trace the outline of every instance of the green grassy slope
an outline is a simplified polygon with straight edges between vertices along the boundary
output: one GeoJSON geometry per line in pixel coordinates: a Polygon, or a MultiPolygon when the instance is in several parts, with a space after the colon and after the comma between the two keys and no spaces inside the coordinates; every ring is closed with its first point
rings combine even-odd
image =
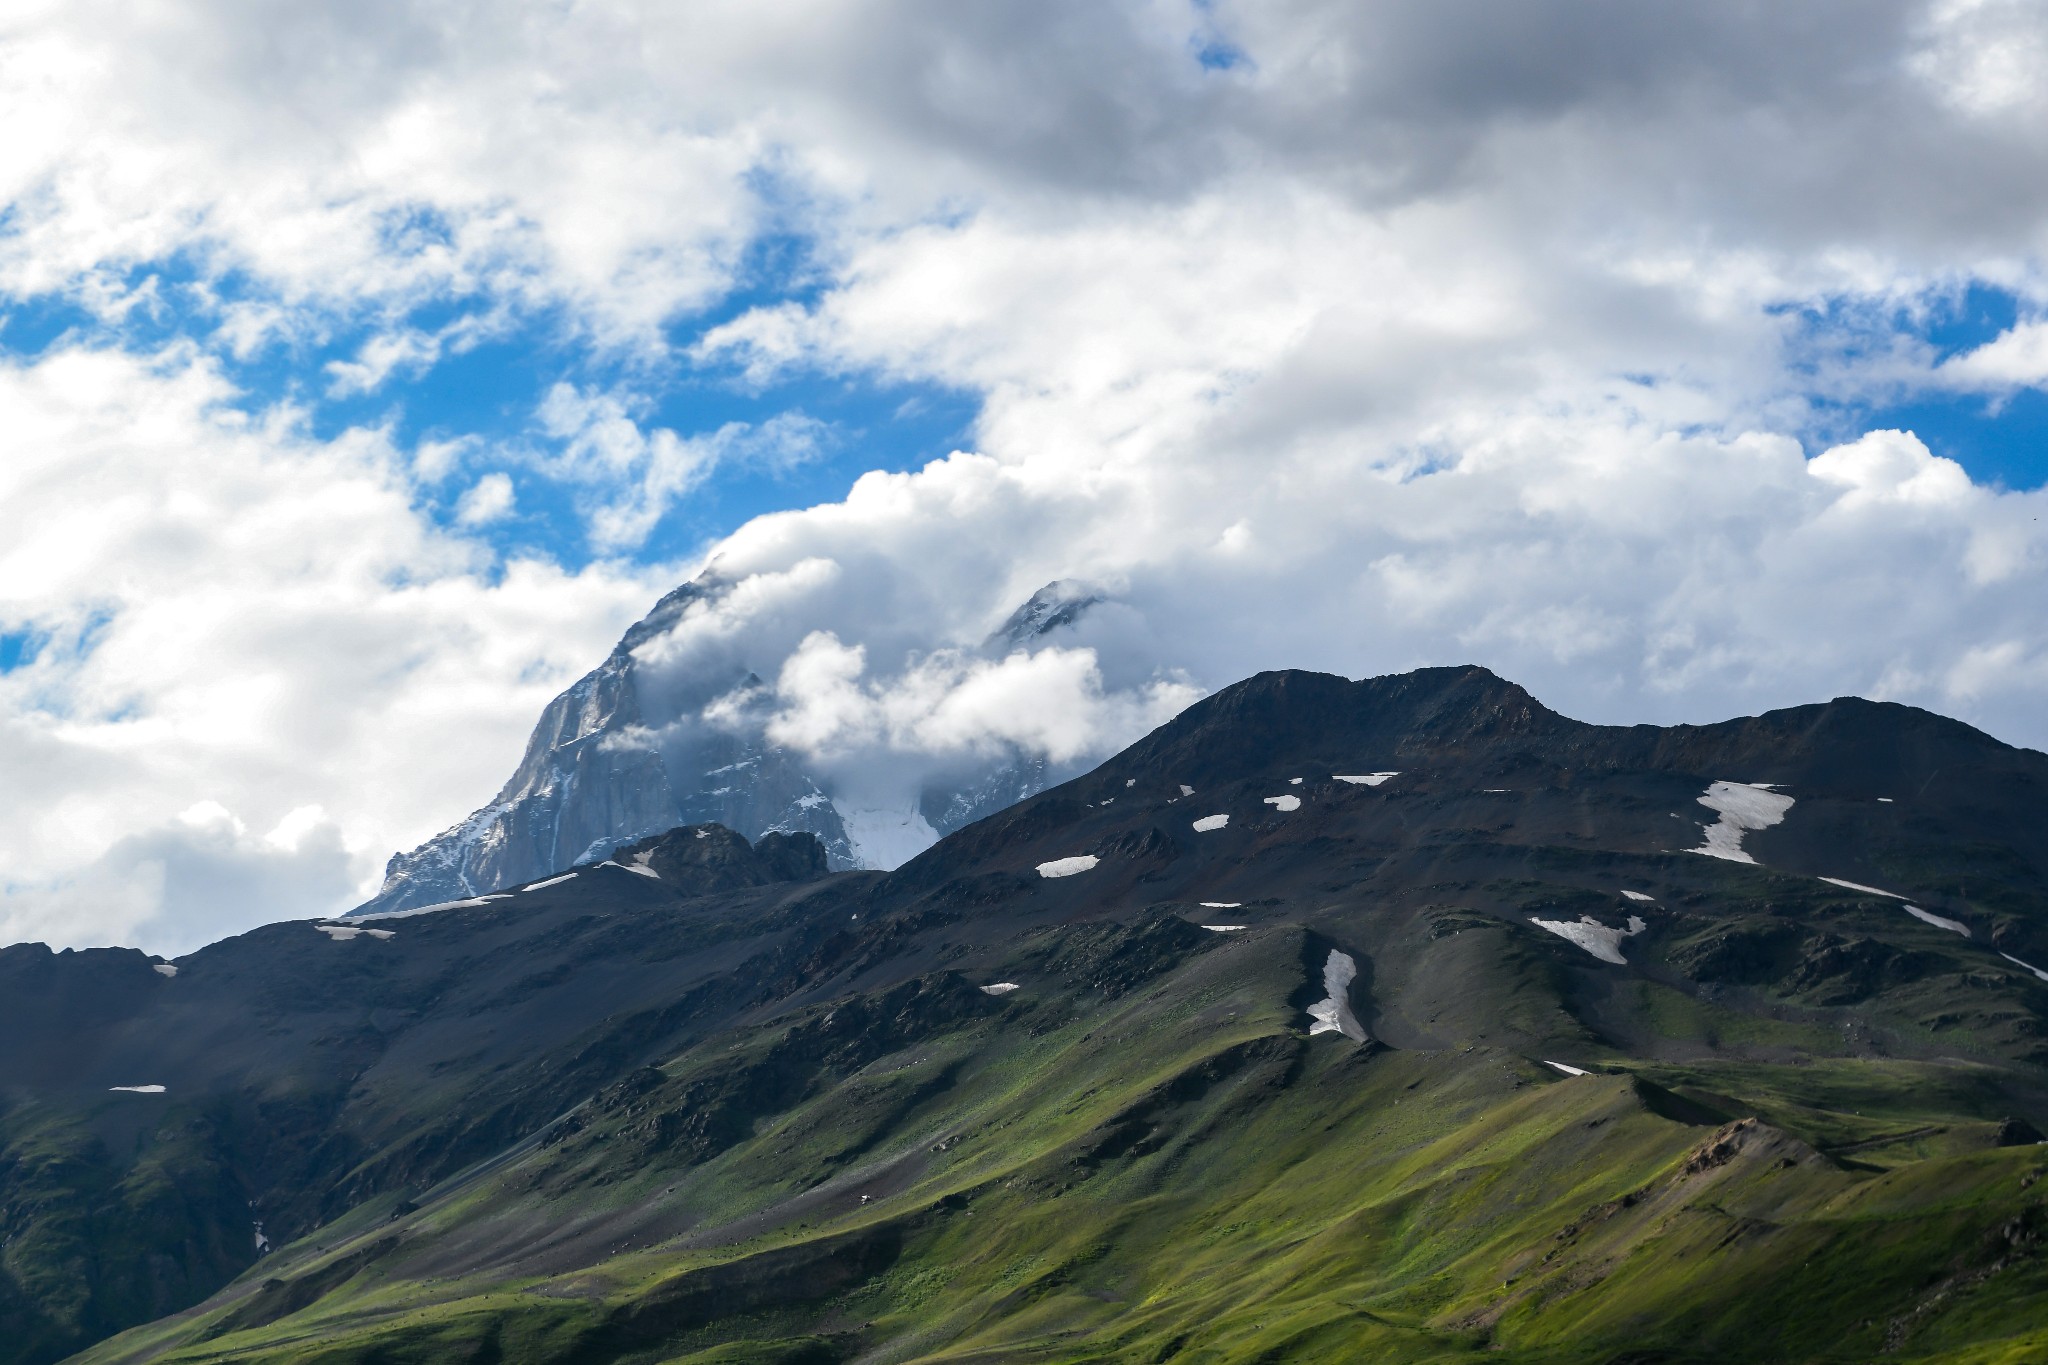
{"type": "MultiPolygon", "coordinates": [[[[394,1218],[388,1200],[287,1249],[201,1310],[115,1338],[80,1360],[407,1362],[1416,1360],[2028,1360],[2048,1350],[2048,1146],[1997,1147],[2001,1086],[1981,1065],[1897,1060],[1626,1062],[1580,1078],[1476,1041],[1425,1051],[1304,1035],[1300,1003],[1320,942],[1293,924],[1222,937],[1141,918],[1030,988],[990,998],[950,971],[803,1010],[712,1041],[618,1084],[520,1159],[394,1218]],[[1096,984],[1105,963],[1146,961],[1142,979],[1096,984]]],[[[1503,984],[1508,1015],[1558,1008],[1539,978],[1503,984]]]]}

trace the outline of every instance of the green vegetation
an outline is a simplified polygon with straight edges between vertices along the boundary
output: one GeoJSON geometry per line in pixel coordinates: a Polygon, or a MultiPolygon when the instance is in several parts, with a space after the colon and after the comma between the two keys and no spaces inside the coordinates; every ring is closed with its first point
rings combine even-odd
{"type": "MultiPolygon", "coordinates": [[[[946,971],[722,1034],[617,1084],[521,1158],[392,1218],[387,1200],[284,1250],[203,1309],[108,1341],[83,1360],[291,1362],[613,1362],[1184,1361],[2027,1361],[2048,1347],[2048,1146],[1996,1146],[2009,1074],[1981,1063],[1885,1059],[1633,1061],[1579,1078],[1482,1042],[1420,1051],[1303,1036],[1295,1006],[1312,946],[1295,927],[1195,939],[1155,921],[1072,936],[1055,962],[1041,940],[1018,950],[1051,971],[1034,989],[992,999],[946,971]]],[[[1824,1037],[1638,982],[1630,1008],[1673,1038],[1774,1045],[1824,1037]]],[[[1527,998],[1495,1005],[1535,1019],[1557,1006],[1541,971],[1510,961],[1498,980],[1527,998]]],[[[1457,958],[1504,933],[1494,924],[1434,939],[1457,958]]]]}
{"type": "Polygon", "coordinates": [[[246,1207],[212,1152],[206,1116],[182,1112],[158,1124],[140,1160],[116,1163],[103,1140],[73,1116],[26,1103],[0,1117],[0,1188],[7,1192],[0,1218],[11,1230],[0,1250],[0,1331],[13,1352],[46,1353],[188,1303],[245,1264],[254,1233],[246,1207]],[[168,1242],[185,1253],[173,1260],[158,1251],[168,1242]]]}

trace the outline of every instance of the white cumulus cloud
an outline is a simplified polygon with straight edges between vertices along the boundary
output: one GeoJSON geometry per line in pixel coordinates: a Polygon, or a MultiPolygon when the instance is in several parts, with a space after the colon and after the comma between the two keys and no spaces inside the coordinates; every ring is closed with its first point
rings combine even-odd
{"type": "Polygon", "coordinates": [[[376,881],[384,855],[439,828],[452,801],[502,780],[538,707],[606,648],[668,574],[599,566],[574,575],[538,560],[497,563],[482,548],[433,530],[414,508],[403,456],[370,431],[317,441],[284,418],[252,422],[210,366],[190,356],[68,350],[0,369],[0,630],[27,642],[22,663],[0,675],[1,938],[182,948],[269,918],[342,910],[376,881]]]}
{"type": "Polygon", "coordinates": [[[1054,646],[988,660],[949,650],[913,659],[899,674],[868,678],[865,649],[844,644],[829,630],[808,634],[783,661],[775,685],[776,708],[767,724],[768,739],[829,760],[870,757],[872,751],[946,759],[1021,751],[1062,765],[1110,751],[1164,722],[1199,696],[1198,690],[1184,683],[1161,679],[1133,693],[1106,694],[1095,651],[1054,646]]]}
{"type": "Polygon", "coordinates": [[[482,525],[501,519],[512,511],[516,498],[515,489],[509,476],[501,471],[484,475],[462,495],[457,508],[457,519],[465,525],[482,525]]]}

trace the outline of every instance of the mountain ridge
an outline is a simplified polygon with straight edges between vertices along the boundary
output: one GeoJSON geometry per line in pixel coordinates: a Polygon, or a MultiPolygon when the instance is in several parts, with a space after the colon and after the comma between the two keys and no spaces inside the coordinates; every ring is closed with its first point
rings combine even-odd
{"type": "Polygon", "coordinates": [[[2048,818],[2048,758],[1911,709],[1849,699],[1698,727],[1590,727],[1482,669],[1465,666],[1359,681],[1281,670],[1222,689],[1090,771],[967,825],[894,871],[831,871],[817,837],[674,828],[516,889],[381,917],[272,925],[164,964],[127,952],[0,951],[0,1320],[15,1361],[118,1360],[611,1362],[956,1358],[1319,1360],[1346,1353],[1600,1365],[1645,1350],[1671,1360],[1865,1360],[1897,1346],[1958,1365],[2048,1348],[2034,1308],[2048,1299],[2048,1162],[2024,1141],[2048,1116],[2048,885],[2037,831],[2048,818]]]}
{"type": "MultiPolygon", "coordinates": [[[[1895,805],[1910,786],[1933,789],[1962,814],[1932,833],[1901,820],[1894,844],[1903,836],[1965,845],[1986,832],[2002,836],[2035,876],[2048,880],[2048,854],[2023,811],[2048,808],[2048,755],[2006,744],[1961,722],[1898,704],[1843,698],[1702,725],[1602,726],[1565,718],[1486,669],[1467,665],[1359,680],[1287,670],[1263,673],[1202,700],[1086,775],[976,823],[898,872],[924,882],[985,846],[991,850],[1032,844],[1040,805],[1064,802],[1049,823],[1065,832],[1081,817],[1071,807],[1077,787],[1115,802],[1125,783],[1197,789],[1170,802],[1203,800],[1200,783],[1223,771],[1236,781],[1263,768],[1275,784],[1315,767],[1354,766],[1369,771],[1421,759],[1438,771],[1470,776],[1481,795],[1505,795],[1490,782],[1568,785],[1601,773],[1694,775],[1711,766],[1746,783],[1798,782],[1807,794],[1803,822],[1819,803],[1857,802],[1895,805]],[[1348,730],[1328,717],[1359,700],[1368,722],[1348,730]],[[1280,718],[1277,724],[1246,724],[1246,710],[1280,718]]],[[[2019,948],[2048,957],[2048,942],[2031,918],[2001,922],[1996,931],[2019,948]]],[[[1703,832],[1716,821],[1694,790],[1679,813],[1703,832]]],[[[1815,876],[1869,873],[1869,855],[1850,855],[1815,876]]],[[[1762,844],[1783,843],[1783,827],[1751,833],[1762,844]]],[[[1816,866],[1817,851],[1787,850],[1787,857],[1816,866]]]]}

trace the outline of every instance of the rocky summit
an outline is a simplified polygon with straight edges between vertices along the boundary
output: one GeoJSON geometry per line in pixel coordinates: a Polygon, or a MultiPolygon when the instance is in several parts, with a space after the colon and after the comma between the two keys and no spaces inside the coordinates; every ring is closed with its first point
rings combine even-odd
{"type": "Polygon", "coordinates": [[[1922,710],[1846,698],[1708,726],[1579,724],[1480,668],[1364,679],[1268,672],[1214,695],[1092,771],[963,825],[894,871],[839,870],[829,837],[691,819],[519,878],[334,921],[277,923],[167,963],[125,950],[0,952],[0,1360],[527,1363],[1032,1361],[2021,1362],[2048,1357],[2048,760],[1922,710]]]}
{"type": "MultiPolygon", "coordinates": [[[[735,586],[709,571],[669,593],[625,634],[605,661],[549,704],[530,736],[519,766],[493,799],[457,825],[389,861],[383,887],[354,913],[373,914],[485,894],[556,872],[681,823],[716,822],[754,839],[768,833],[814,833],[834,869],[896,866],[943,835],[1042,789],[1055,773],[1042,758],[1020,752],[995,753],[905,793],[848,792],[767,735],[770,688],[744,661],[719,648],[697,655],[677,643],[716,609],[735,586]]],[[[1106,597],[1084,584],[1056,580],[1032,595],[978,649],[994,657],[1058,641],[1106,597]]]]}

